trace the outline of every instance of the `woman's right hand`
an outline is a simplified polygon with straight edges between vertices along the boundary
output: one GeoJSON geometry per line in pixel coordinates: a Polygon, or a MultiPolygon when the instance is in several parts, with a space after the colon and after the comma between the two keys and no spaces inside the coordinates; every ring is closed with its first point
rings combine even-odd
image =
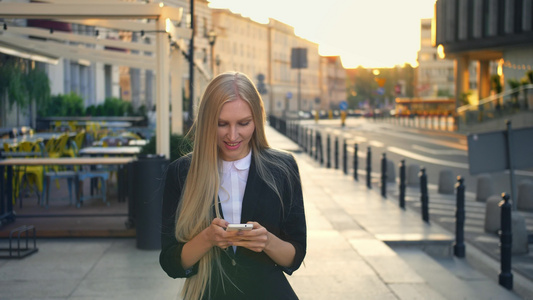
{"type": "Polygon", "coordinates": [[[232,245],[226,237],[226,233],[225,229],[229,223],[224,220],[219,218],[215,218],[212,222],[209,227],[207,227],[204,231],[207,239],[212,246],[216,246],[222,248],[220,249],[225,249],[232,245]]]}

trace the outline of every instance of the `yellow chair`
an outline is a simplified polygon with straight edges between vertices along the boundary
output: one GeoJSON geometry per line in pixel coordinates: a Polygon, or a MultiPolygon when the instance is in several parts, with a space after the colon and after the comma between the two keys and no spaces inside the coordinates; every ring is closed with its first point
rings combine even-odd
{"type": "MultiPolygon", "coordinates": [[[[17,180],[15,184],[15,195],[18,195],[19,204],[22,208],[23,189],[28,188],[33,191],[35,190],[39,204],[41,201],[41,196],[43,191],[44,173],[44,166],[21,166],[17,167],[16,174],[17,174],[16,178],[17,180]]],[[[28,155],[24,157],[42,157],[44,152],[42,141],[30,142],[26,141],[20,143],[18,147],[18,152],[27,152],[28,155]]]]}
{"type": "MultiPolygon", "coordinates": [[[[45,176],[43,192],[43,198],[44,200],[42,204],[48,206],[49,202],[50,184],[51,180],[55,180],[57,189],[60,189],[59,179],[67,179],[69,192],[69,200],[72,204],[72,185],[76,180],[77,177],[76,172],[77,167],[73,170],[69,170],[63,167],[55,165],[45,169],[44,178],[45,176]]],[[[52,158],[69,157],[75,157],[76,155],[74,148],[70,144],[70,139],[68,134],[63,134],[56,139],[48,141],[45,147],[47,150],[47,155],[52,158]]],[[[74,194],[78,194],[76,190],[74,194]]]]}
{"type": "MultiPolygon", "coordinates": [[[[69,138],[67,133],[61,135],[56,139],[51,139],[45,144],[46,154],[49,158],[71,157],[75,157],[75,154],[68,148],[69,138]]],[[[46,172],[52,170],[55,172],[64,171],[65,168],[56,165],[52,165],[54,166],[47,167],[46,172]]],[[[59,182],[56,178],[56,186],[59,190],[60,187],[59,182]]]]}
{"type": "Polygon", "coordinates": [[[74,144],[72,144],[76,147],[75,152],[76,156],[78,155],[79,151],[84,145],[86,134],[85,130],[81,130],[74,138],[74,144]]]}

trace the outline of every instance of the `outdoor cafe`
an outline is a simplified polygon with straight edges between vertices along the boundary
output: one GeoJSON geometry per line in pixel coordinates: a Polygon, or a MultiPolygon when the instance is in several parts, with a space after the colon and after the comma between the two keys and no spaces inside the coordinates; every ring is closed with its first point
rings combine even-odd
{"type": "Polygon", "coordinates": [[[128,183],[131,178],[130,164],[136,160],[142,148],[149,141],[128,127],[107,127],[101,122],[87,122],[82,125],[71,123],[67,130],[60,122],[50,130],[38,132],[29,131],[23,135],[2,138],[0,169],[4,179],[0,185],[0,237],[6,237],[12,229],[23,224],[32,224],[37,230],[37,236],[59,237],[66,236],[131,236],[135,234],[131,229],[132,218],[131,205],[131,187],[128,183]]]}

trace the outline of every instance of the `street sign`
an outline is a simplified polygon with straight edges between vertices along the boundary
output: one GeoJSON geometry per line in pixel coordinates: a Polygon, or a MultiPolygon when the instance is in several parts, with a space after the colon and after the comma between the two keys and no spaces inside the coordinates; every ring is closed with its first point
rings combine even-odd
{"type": "Polygon", "coordinates": [[[347,102],[343,100],[343,102],[342,100],[339,104],[339,109],[343,111],[347,110],[348,108],[348,104],[347,102]]]}
{"type": "Polygon", "coordinates": [[[291,51],[291,69],[304,69],[308,67],[307,56],[307,48],[292,48],[291,51]]]}
{"type": "Polygon", "coordinates": [[[291,93],[290,91],[286,93],[286,98],[288,99],[292,99],[292,95],[293,97],[292,92],[291,93]]]}
{"type": "Polygon", "coordinates": [[[514,176],[514,169],[525,169],[533,167],[533,155],[531,155],[531,149],[533,149],[533,128],[525,128],[516,130],[512,130],[510,120],[507,123],[507,130],[503,131],[493,132],[478,134],[470,134],[467,139],[468,143],[468,149],[469,169],[471,175],[487,172],[495,172],[509,170],[511,187],[511,197],[513,205],[513,209],[517,210],[517,203],[516,199],[517,195],[516,186],[514,176]]]}
{"type": "Polygon", "coordinates": [[[471,175],[482,173],[498,172],[510,169],[510,167],[522,169],[533,168],[533,155],[531,155],[533,147],[533,128],[523,128],[511,131],[512,139],[512,144],[509,145],[511,150],[510,155],[513,161],[513,166],[509,166],[509,160],[507,131],[503,131],[475,134],[470,134],[467,139],[468,141],[468,148],[469,170],[471,175]]]}

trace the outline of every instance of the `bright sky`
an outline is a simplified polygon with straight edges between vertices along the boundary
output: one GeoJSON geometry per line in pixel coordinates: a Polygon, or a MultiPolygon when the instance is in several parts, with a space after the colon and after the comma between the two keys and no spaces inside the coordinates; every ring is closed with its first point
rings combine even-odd
{"type": "Polygon", "coordinates": [[[294,27],[296,35],[319,44],[319,54],[324,55],[340,55],[345,68],[354,68],[360,65],[369,68],[392,67],[406,63],[417,66],[416,60],[417,52],[420,47],[420,19],[433,17],[434,6],[435,0],[328,0],[322,1],[300,0],[269,0],[265,1],[247,0],[209,0],[211,8],[229,8],[232,12],[241,14],[258,22],[267,23],[269,17],[280,21],[294,27]]]}

